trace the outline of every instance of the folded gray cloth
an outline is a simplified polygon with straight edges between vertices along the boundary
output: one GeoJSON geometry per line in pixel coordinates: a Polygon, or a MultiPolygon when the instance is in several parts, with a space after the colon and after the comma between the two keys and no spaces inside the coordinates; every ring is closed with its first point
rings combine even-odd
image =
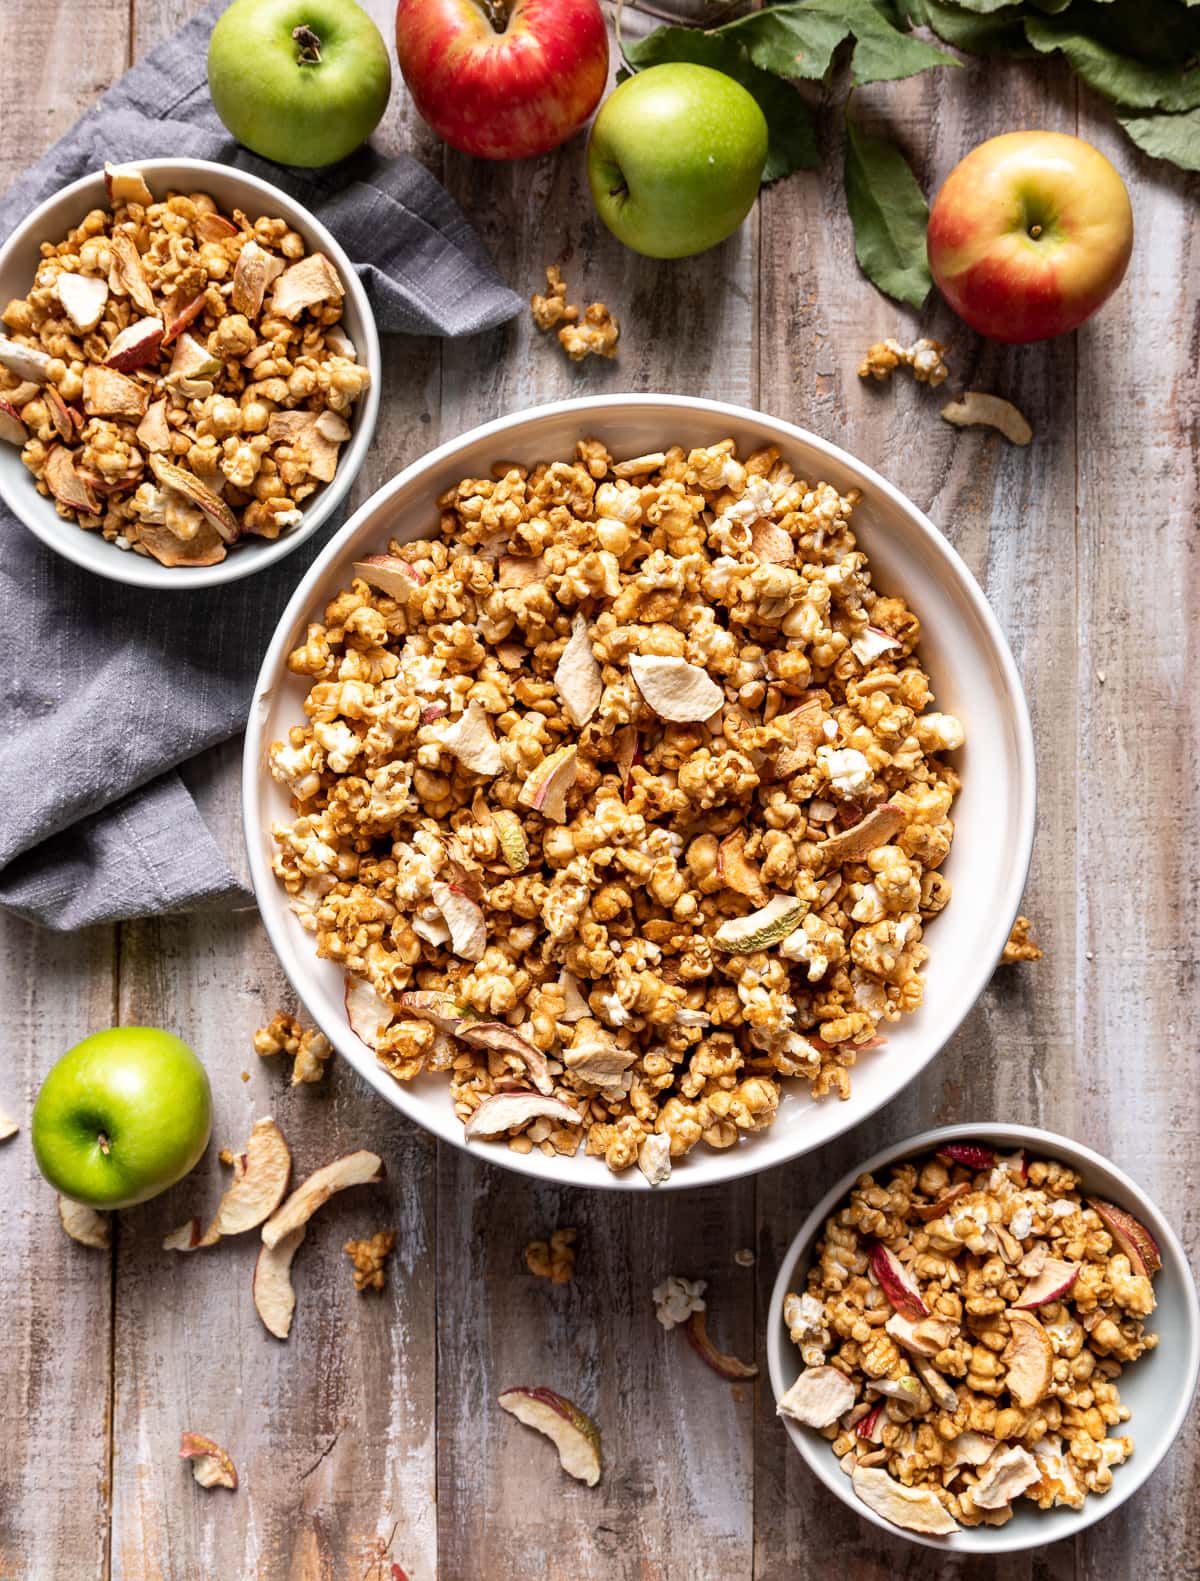
{"type": "MultiPolygon", "coordinates": [[[[259,661],[288,596],[320,546],[310,541],[270,571],[211,590],[190,594],[129,589],[89,574],[47,550],[0,505],[0,682],[5,708],[0,744],[0,907],[58,930],[228,900],[245,894],[201,817],[176,766],[242,729],[259,661]]],[[[385,160],[367,148],[330,170],[298,173],[253,157],[229,139],[210,105],[205,70],[208,34],[223,4],[215,3],[127,74],[0,202],[0,236],[6,236],[43,198],[103,163],[161,156],[200,157],[246,168],[284,188],[317,213],[357,264],[381,331],[467,336],[509,320],[521,307],[449,195],[412,159],[385,160]]]]}

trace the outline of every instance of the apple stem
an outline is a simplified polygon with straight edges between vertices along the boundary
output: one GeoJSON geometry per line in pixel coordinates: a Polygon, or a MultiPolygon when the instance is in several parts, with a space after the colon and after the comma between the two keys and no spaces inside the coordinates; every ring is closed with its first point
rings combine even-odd
{"type": "Polygon", "coordinates": [[[110,1151],[110,1144],[107,1135],[102,1131],[98,1136],[98,1144],[103,1154],[108,1157],[110,1151]]]}
{"type": "Polygon", "coordinates": [[[294,29],[292,36],[298,47],[298,60],[300,64],[321,64],[321,39],[309,26],[302,24],[294,29]]]}
{"type": "Polygon", "coordinates": [[[1035,223],[1030,227],[1029,234],[1032,239],[1036,239],[1042,234],[1042,227],[1040,223],[1035,223]]]}
{"type": "Polygon", "coordinates": [[[503,35],[506,31],[510,16],[507,0],[479,0],[482,9],[485,13],[495,33],[503,35]]]}

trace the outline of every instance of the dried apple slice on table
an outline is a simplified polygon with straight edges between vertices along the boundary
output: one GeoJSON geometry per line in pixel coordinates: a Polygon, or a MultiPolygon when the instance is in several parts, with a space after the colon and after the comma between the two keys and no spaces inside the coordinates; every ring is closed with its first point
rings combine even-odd
{"type": "Polygon", "coordinates": [[[194,1233],[200,1222],[194,1218],[164,1239],[164,1249],[192,1250],[213,1245],[222,1237],[244,1233],[267,1220],[283,1200],[290,1180],[292,1163],[290,1149],[273,1117],[264,1117],[254,1123],[243,1156],[243,1165],[224,1194],[211,1222],[202,1235],[194,1233]]]}
{"type": "Polygon", "coordinates": [[[702,1309],[692,1311],[683,1326],[688,1342],[712,1370],[725,1379],[732,1381],[742,1381],[757,1378],[759,1369],[756,1364],[743,1362],[738,1358],[717,1348],[707,1333],[707,1311],[702,1309]]]}
{"type": "Polygon", "coordinates": [[[107,1250],[111,1248],[111,1216],[60,1195],[56,1200],[62,1226],[68,1236],[80,1244],[93,1249],[107,1250]]]}
{"type": "Polygon", "coordinates": [[[235,1491],[238,1485],[237,1471],[233,1461],[227,1451],[207,1436],[185,1431],[181,1436],[180,1458],[191,1459],[194,1479],[201,1486],[206,1488],[221,1486],[235,1491]]]}
{"type": "Polygon", "coordinates": [[[497,1397],[500,1406],[524,1424],[544,1434],[555,1444],[563,1471],[590,1487],[598,1483],[602,1469],[600,1432],[595,1422],[570,1400],[555,1391],[543,1387],[529,1388],[522,1387],[506,1390],[497,1397]]]}
{"type": "Polygon", "coordinates": [[[307,1226],[303,1224],[285,1236],[272,1247],[261,1246],[257,1256],[252,1285],[254,1304],[265,1327],[277,1338],[286,1339],[289,1334],[296,1302],[295,1292],[291,1277],[291,1266],[296,1253],[306,1236],[307,1226]]]}
{"type": "Polygon", "coordinates": [[[267,1248],[273,1248],[287,1235],[304,1224],[334,1194],[355,1185],[378,1182],[384,1178],[385,1171],[383,1162],[377,1154],[366,1150],[359,1150],[344,1156],[317,1170],[305,1180],[262,1226],[262,1239],[267,1248]]]}

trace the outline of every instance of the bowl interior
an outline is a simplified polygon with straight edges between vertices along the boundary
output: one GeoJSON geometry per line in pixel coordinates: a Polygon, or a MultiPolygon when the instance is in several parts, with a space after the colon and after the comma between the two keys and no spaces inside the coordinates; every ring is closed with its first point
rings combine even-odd
{"type": "MultiPolygon", "coordinates": [[[[266,771],[266,748],[303,717],[304,680],[287,672],[285,658],[306,624],[349,579],[352,559],[384,549],[390,536],[408,540],[436,530],[435,496],[465,476],[484,474],[500,458],[527,463],[571,455],[579,437],[598,435],[617,457],[640,455],[676,441],[688,447],[733,436],[741,452],[775,442],[802,477],[864,491],[853,520],[879,588],[904,594],[923,621],[923,656],[941,707],[964,718],[968,744],[959,755],[965,784],[955,812],[957,833],[946,871],[956,891],[946,921],[930,924],[925,1006],[890,1030],[887,1048],[859,1057],[850,1101],[817,1103],[786,1084],[775,1125],[721,1153],[699,1147],[676,1167],[664,1189],[704,1184],[765,1168],[815,1148],[863,1119],[911,1080],[950,1037],[974,1002],[1003,947],[1024,884],[1033,832],[1033,760],[1027,713],[1008,647],[969,571],[934,527],[892,487],[843,452],[783,422],[742,409],[671,396],[615,396],[596,400],[567,402],[502,419],[433,452],[373,496],[325,549],[295,594],[264,660],[246,738],[244,800],[249,857],[257,898],[274,947],[302,999],[336,1045],[380,1092],[435,1133],[461,1145],[462,1133],[440,1076],[398,1086],[381,1069],[346,1024],[341,971],[315,957],[312,938],[301,929],[269,869],[272,821],[291,819],[287,796],[266,771]]],[[[475,1144],[480,1157],[563,1183],[650,1189],[637,1170],[615,1177],[599,1159],[517,1155],[502,1145],[475,1144]]]]}
{"type": "MultiPolygon", "coordinates": [[[[208,191],[226,214],[239,207],[253,220],[264,215],[283,217],[314,248],[329,254],[345,286],[343,325],[372,374],[372,384],[352,413],[352,438],[343,446],[336,477],[305,502],[303,521],[274,541],[254,540],[236,548],[216,567],[169,567],[106,542],[98,532],[85,531],[58,516],[52,501],[38,493],[16,447],[0,443],[0,498],[45,544],[76,563],[111,579],[145,587],[184,590],[240,579],[280,560],[313,534],[344,499],[365,458],[375,424],[379,401],[380,361],[378,338],[368,302],[351,262],[329,232],[304,207],[278,189],[248,173],[206,161],[138,160],[156,198],[170,190],[208,191]]],[[[40,206],[17,230],[0,251],[0,303],[26,295],[34,279],[43,241],[59,242],[91,209],[107,206],[102,171],[79,179],[40,206]]]]}
{"type": "Polygon", "coordinates": [[[1141,1486],[1167,1452],[1187,1413],[1200,1369],[1200,1315],[1194,1282],[1182,1247],[1167,1221],[1136,1184],[1110,1162],[1070,1139],[1031,1127],[965,1124],[942,1128],[891,1146],[855,1168],[822,1199],[800,1228],[783,1259],[768,1308],[766,1345],[771,1383],[776,1402],[797,1378],[803,1364],[783,1321],[783,1302],[789,1290],[801,1292],[823,1223],[848,1194],[857,1176],[924,1153],[952,1139],[987,1141],[1005,1152],[1024,1147],[1034,1156],[1063,1160],[1080,1174],[1082,1191],[1109,1199],[1145,1223],[1159,1244],[1164,1266],[1154,1280],[1157,1307],[1146,1327],[1160,1337],[1158,1347],[1127,1367],[1119,1380],[1120,1397],[1132,1412],[1130,1421],[1110,1431],[1133,1436],[1136,1451],[1126,1464],[1114,1468],[1112,1489],[1106,1494],[1089,1496],[1081,1511],[1060,1508],[1043,1511],[1022,1500],[1009,1523],[999,1528],[975,1527],[938,1539],[900,1530],[870,1511],[857,1499],[828,1442],[816,1432],[786,1418],[779,1419],[810,1470],[857,1514],[891,1535],[954,1553],[992,1554],[1036,1547],[1072,1536],[1112,1512],[1141,1486]]]}

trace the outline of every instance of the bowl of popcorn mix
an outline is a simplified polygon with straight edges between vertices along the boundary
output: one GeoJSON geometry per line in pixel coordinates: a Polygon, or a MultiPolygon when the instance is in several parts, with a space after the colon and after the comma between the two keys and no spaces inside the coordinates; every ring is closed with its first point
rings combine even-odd
{"type": "Polygon", "coordinates": [[[437,449],[380,490],[339,533],[296,591],[264,661],[245,743],[244,814],[254,888],[276,952],[324,1032],[383,1097],[442,1137],[523,1172],[571,1183],[658,1190],[734,1178],[816,1148],[886,1102],[932,1058],[968,1012],[1002,952],[1024,883],[1033,832],[1033,756],[1025,704],[1007,645],[977,585],[945,539],[892,485],[834,446],[777,418],[674,395],[572,400],[499,419],[437,449]]]}
{"type": "Polygon", "coordinates": [[[811,1471],[858,1514],[894,1535],[960,1554],[1020,1551],[1076,1535],[1133,1495],[1167,1453],[1187,1414],[1200,1370],[1200,1308],[1184,1251],[1160,1212],[1135,1183],[1104,1158],[1064,1137],[1029,1127],[979,1123],[939,1128],[881,1151],[835,1185],[808,1217],[783,1259],[767,1315],[769,1370],[779,1416],[811,1471]]]}
{"type": "Polygon", "coordinates": [[[317,530],[345,498],[370,443],[378,406],[379,345],[371,310],[352,264],[333,237],[303,206],[255,175],[206,161],[153,159],[134,165],[110,165],[69,185],[34,211],[0,250],[0,497],[43,543],[78,564],[112,579],[144,587],[193,589],[249,575],[280,559],[317,530]]]}

